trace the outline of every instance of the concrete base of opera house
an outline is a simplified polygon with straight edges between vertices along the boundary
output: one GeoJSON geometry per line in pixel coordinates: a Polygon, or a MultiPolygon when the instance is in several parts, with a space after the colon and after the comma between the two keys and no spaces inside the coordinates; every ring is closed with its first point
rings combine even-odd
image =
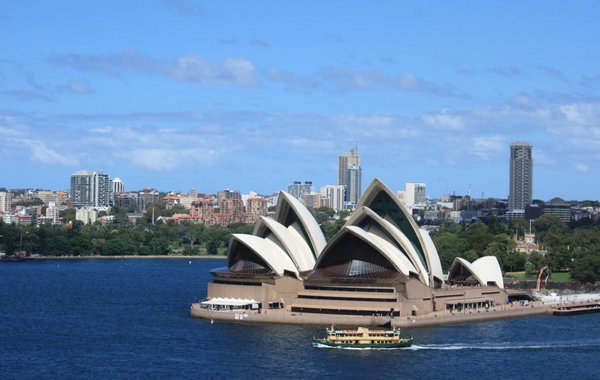
{"type": "Polygon", "coordinates": [[[198,318],[223,321],[296,324],[335,325],[371,326],[390,325],[394,327],[423,327],[477,322],[501,319],[542,315],[552,315],[553,311],[552,306],[538,302],[530,302],[526,306],[517,303],[495,306],[485,309],[464,309],[460,311],[441,311],[423,315],[404,317],[374,316],[332,315],[294,312],[284,309],[264,310],[260,311],[254,310],[244,310],[218,311],[202,308],[198,302],[191,305],[191,315],[198,318]]]}

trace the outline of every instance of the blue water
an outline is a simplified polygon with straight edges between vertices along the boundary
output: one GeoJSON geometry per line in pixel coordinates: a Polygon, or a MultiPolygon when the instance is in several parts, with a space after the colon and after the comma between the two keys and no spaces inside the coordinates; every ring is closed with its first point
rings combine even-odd
{"type": "Polygon", "coordinates": [[[402,335],[414,335],[415,346],[409,349],[395,350],[347,350],[314,348],[311,344],[312,335],[323,335],[324,326],[260,325],[203,321],[189,317],[189,305],[206,295],[206,284],[211,279],[207,270],[224,265],[220,260],[83,260],[79,261],[47,261],[0,264],[0,379],[45,378],[209,378],[319,378],[325,376],[352,379],[372,378],[405,379],[591,379],[600,378],[600,313],[569,317],[538,317],[431,328],[404,330],[402,335]]]}

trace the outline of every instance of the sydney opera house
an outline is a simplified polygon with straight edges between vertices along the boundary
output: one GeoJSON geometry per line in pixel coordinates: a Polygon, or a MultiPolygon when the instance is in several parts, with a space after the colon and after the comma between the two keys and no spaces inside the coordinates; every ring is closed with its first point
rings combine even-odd
{"type": "Polygon", "coordinates": [[[226,267],[212,270],[206,300],[192,305],[191,314],[196,317],[221,320],[242,320],[251,322],[367,324],[379,325],[440,312],[452,313],[464,310],[483,310],[505,303],[507,299],[500,267],[495,257],[483,257],[472,263],[460,258],[456,259],[448,273],[444,275],[436,248],[427,231],[420,229],[409,212],[389,188],[376,178],[368,187],[352,215],[338,233],[327,242],[318,224],[309,211],[295,198],[283,191],[279,195],[275,218],[260,217],[251,235],[233,234],[230,241],[226,267]]]}

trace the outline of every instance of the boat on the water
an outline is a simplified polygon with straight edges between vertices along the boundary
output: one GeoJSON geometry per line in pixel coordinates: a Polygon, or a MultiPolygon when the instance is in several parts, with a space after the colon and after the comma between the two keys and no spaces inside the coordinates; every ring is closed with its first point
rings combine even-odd
{"type": "Polygon", "coordinates": [[[579,314],[595,313],[600,312],[600,302],[589,302],[587,303],[576,304],[570,305],[559,305],[553,308],[553,315],[558,316],[567,316],[579,314]]]}
{"type": "Polygon", "coordinates": [[[398,348],[411,347],[413,340],[412,338],[404,338],[400,337],[400,329],[385,330],[379,329],[372,330],[364,327],[358,327],[357,329],[335,330],[333,326],[326,329],[328,335],[324,338],[313,338],[313,345],[317,347],[322,346],[334,348],[398,348]]]}

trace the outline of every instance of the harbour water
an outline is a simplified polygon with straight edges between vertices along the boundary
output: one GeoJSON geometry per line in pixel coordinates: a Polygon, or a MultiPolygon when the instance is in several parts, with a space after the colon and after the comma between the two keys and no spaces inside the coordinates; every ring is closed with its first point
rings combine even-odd
{"type": "Polygon", "coordinates": [[[210,322],[189,317],[189,305],[205,297],[210,269],[224,265],[223,260],[153,260],[131,259],[127,260],[54,260],[0,264],[0,379],[45,378],[275,378],[319,378],[325,376],[353,379],[371,378],[436,379],[532,379],[598,378],[600,351],[600,313],[560,318],[550,316],[513,319],[470,324],[403,330],[402,335],[413,335],[415,343],[410,349],[390,350],[342,350],[311,347],[311,337],[324,335],[324,327],[210,322]]]}

